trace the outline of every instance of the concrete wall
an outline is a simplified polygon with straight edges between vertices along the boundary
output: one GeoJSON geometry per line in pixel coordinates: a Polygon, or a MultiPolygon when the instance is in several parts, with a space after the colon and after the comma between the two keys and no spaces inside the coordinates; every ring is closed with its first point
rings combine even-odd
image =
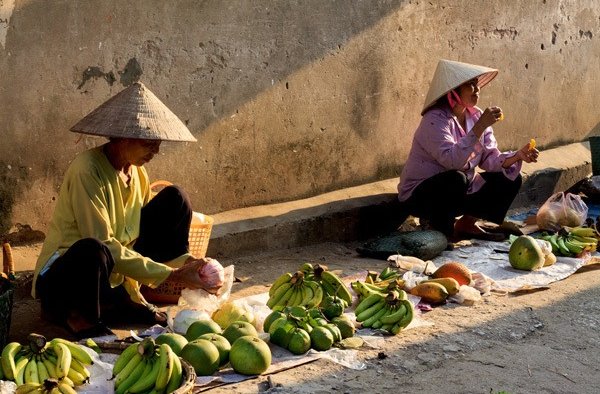
{"type": "Polygon", "coordinates": [[[600,89],[600,0],[533,0],[349,1],[296,1],[32,0],[0,0],[0,234],[17,222],[44,229],[49,220],[63,173],[75,154],[105,140],[73,134],[67,130],[89,111],[139,78],[189,126],[199,143],[165,143],[161,155],[147,166],[152,177],[178,182],[189,191],[196,210],[211,214],[230,209],[296,199],[397,176],[406,157],[431,76],[440,57],[500,68],[500,75],[482,91],[481,105],[502,105],[507,118],[494,129],[502,149],[518,148],[534,136],[542,149],[582,140],[600,130],[597,94],[600,89]]]}

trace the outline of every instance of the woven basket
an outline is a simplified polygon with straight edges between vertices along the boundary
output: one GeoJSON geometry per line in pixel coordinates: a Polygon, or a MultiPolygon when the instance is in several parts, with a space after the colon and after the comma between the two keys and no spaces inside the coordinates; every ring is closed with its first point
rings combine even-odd
{"type": "MultiPolygon", "coordinates": [[[[182,366],[182,383],[180,387],[176,390],[170,394],[192,394],[196,379],[196,374],[193,367],[185,360],[180,357],[180,359],[182,366]]],[[[110,342],[108,343],[99,343],[98,346],[104,351],[108,353],[119,354],[132,343],[120,342],[110,342]]]]}
{"type": "MultiPolygon", "coordinates": [[[[208,246],[214,220],[211,216],[205,215],[197,212],[193,212],[188,239],[189,245],[189,253],[197,258],[205,257],[208,246]]],[[[184,287],[177,283],[166,281],[154,289],[143,285],[141,291],[145,299],[151,303],[168,304],[176,304],[184,287]]],[[[160,187],[164,187],[172,184],[167,181],[157,181],[151,184],[151,190],[156,191],[160,187]]]]}

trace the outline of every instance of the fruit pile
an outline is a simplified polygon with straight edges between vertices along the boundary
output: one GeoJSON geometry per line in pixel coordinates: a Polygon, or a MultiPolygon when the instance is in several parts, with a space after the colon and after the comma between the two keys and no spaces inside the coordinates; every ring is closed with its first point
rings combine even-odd
{"type": "Polygon", "coordinates": [[[17,385],[17,394],[26,393],[36,390],[41,393],[46,392],[69,394],[75,393],[74,387],[89,382],[90,374],[87,367],[93,363],[91,356],[80,345],[64,339],[58,338],[48,341],[44,336],[32,333],[28,337],[29,343],[25,345],[15,342],[8,343],[2,351],[1,358],[0,379],[13,380],[17,385]]]}
{"type": "Polygon", "coordinates": [[[256,328],[250,323],[246,321],[234,321],[223,330],[215,321],[209,319],[195,321],[188,327],[184,337],[178,334],[167,334],[177,338],[180,349],[180,356],[191,365],[198,376],[209,376],[229,364],[235,372],[246,375],[258,375],[266,371],[271,363],[271,353],[267,344],[259,338],[256,328]]]}
{"type": "Polygon", "coordinates": [[[553,253],[569,257],[576,257],[585,252],[592,252],[596,251],[598,242],[598,234],[594,228],[578,226],[571,228],[565,227],[553,234],[543,233],[539,238],[549,242],[553,253]]]}
{"type": "Polygon", "coordinates": [[[326,266],[322,265],[313,265],[309,263],[304,263],[296,273],[285,273],[275,280],[269,291],[269,298],[266,305],[273,310],[281,310],[288,306],[303,306],[309,308],[313,308],[319,306],[325,296],[330,295],[336,295],[348,304],[352,303],[352,296],[348,289],[338,276],[328,270],[326,266]]]}
{"type": "Polygon", "coordinates": [[[414,313],[413,307],[411,302],[407,300],[407,293],[403,290],[392,290],[385,296],[378,292],[373,292],[369,295],[360,301],[355,310],[356,320],[362,323],[363,327],[385,330],[391,334],[396,335],[412,321],[414,313]]]}
{"type": "Polygon", "coordinates": [[[330,296],[323,309],[298,306],[287,307],[280,311],[274,311],[265,318],[263,329],[270,334],[270,342],[287,349],[294,354],[304,354],[311,348],[320,351],[328,350],[336,343],[354,335],[355,329],[353,322],[343,311],[347,306],[346,302],[335,296],[330,296]],[[325,315],[322,311],[327,311],[325,315]]]}
{"type": "Polygon", "coordinates": [[[118,394],[129,393],[144,393],[150,391],[171,393],[180,387],[183,375],[182,365],[180,360],[167,343],[156,344],[153,338],[145,338],[142,342],[129,345],[119,356],[113,365],[114,392],[118,394]]]}

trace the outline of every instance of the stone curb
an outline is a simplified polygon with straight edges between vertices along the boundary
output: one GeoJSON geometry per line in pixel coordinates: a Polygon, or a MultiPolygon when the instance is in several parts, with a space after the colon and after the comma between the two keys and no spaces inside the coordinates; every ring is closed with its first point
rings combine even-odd
{"type": "MultiPolygon", "coordinates": [[[[295,247],[324,242],[345,242],[370,238],[385,233],[398,224],[393,222],[394,214],[391,210],[397,195],[396,188],[399,179],[394,178],[328,193],[306,199],[282,203],[233,210],[213,215],[215,220],[208,249],[207,255],[214,257],[230,257],[260,251],[295,247]]],[[[588,142],[582,142],[543,151],[537,163],[524,164],[522,171],[524,184],[510,209],[515,209],[540,205],[556,191],[565,190],[591,173],[591,155],[588,142]]]]}

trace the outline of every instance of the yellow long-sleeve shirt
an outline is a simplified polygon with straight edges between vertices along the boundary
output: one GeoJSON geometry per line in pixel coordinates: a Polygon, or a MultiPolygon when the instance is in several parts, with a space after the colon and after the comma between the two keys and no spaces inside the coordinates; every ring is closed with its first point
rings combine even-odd
{"type": "Polygon", "coordinates": [[[143,167],[132,166],[131,177],[128,185],[119,177],[119,173],[110,163],[100,146],[81,153],[74,160],[66,172],[49,229],[39,257],[36,264],[31,296],[36,297],[35,290],[37,277],[52,256],[57,252],[60,256],[75,242],[84,238],[96,238],[107,245],[114,259],[115,265],[110,276],[110,285],[115,287],[125,282],[126,288],[134,301],[145,303],[139,292],[139,283],[155,287],[165,280],[173,269],[181,266],[191,254],[185,254],[165,264],[156,262],[134,251],[132,246],[139,235],[141,209],[151,198],[148,175],[143,167]]]}

